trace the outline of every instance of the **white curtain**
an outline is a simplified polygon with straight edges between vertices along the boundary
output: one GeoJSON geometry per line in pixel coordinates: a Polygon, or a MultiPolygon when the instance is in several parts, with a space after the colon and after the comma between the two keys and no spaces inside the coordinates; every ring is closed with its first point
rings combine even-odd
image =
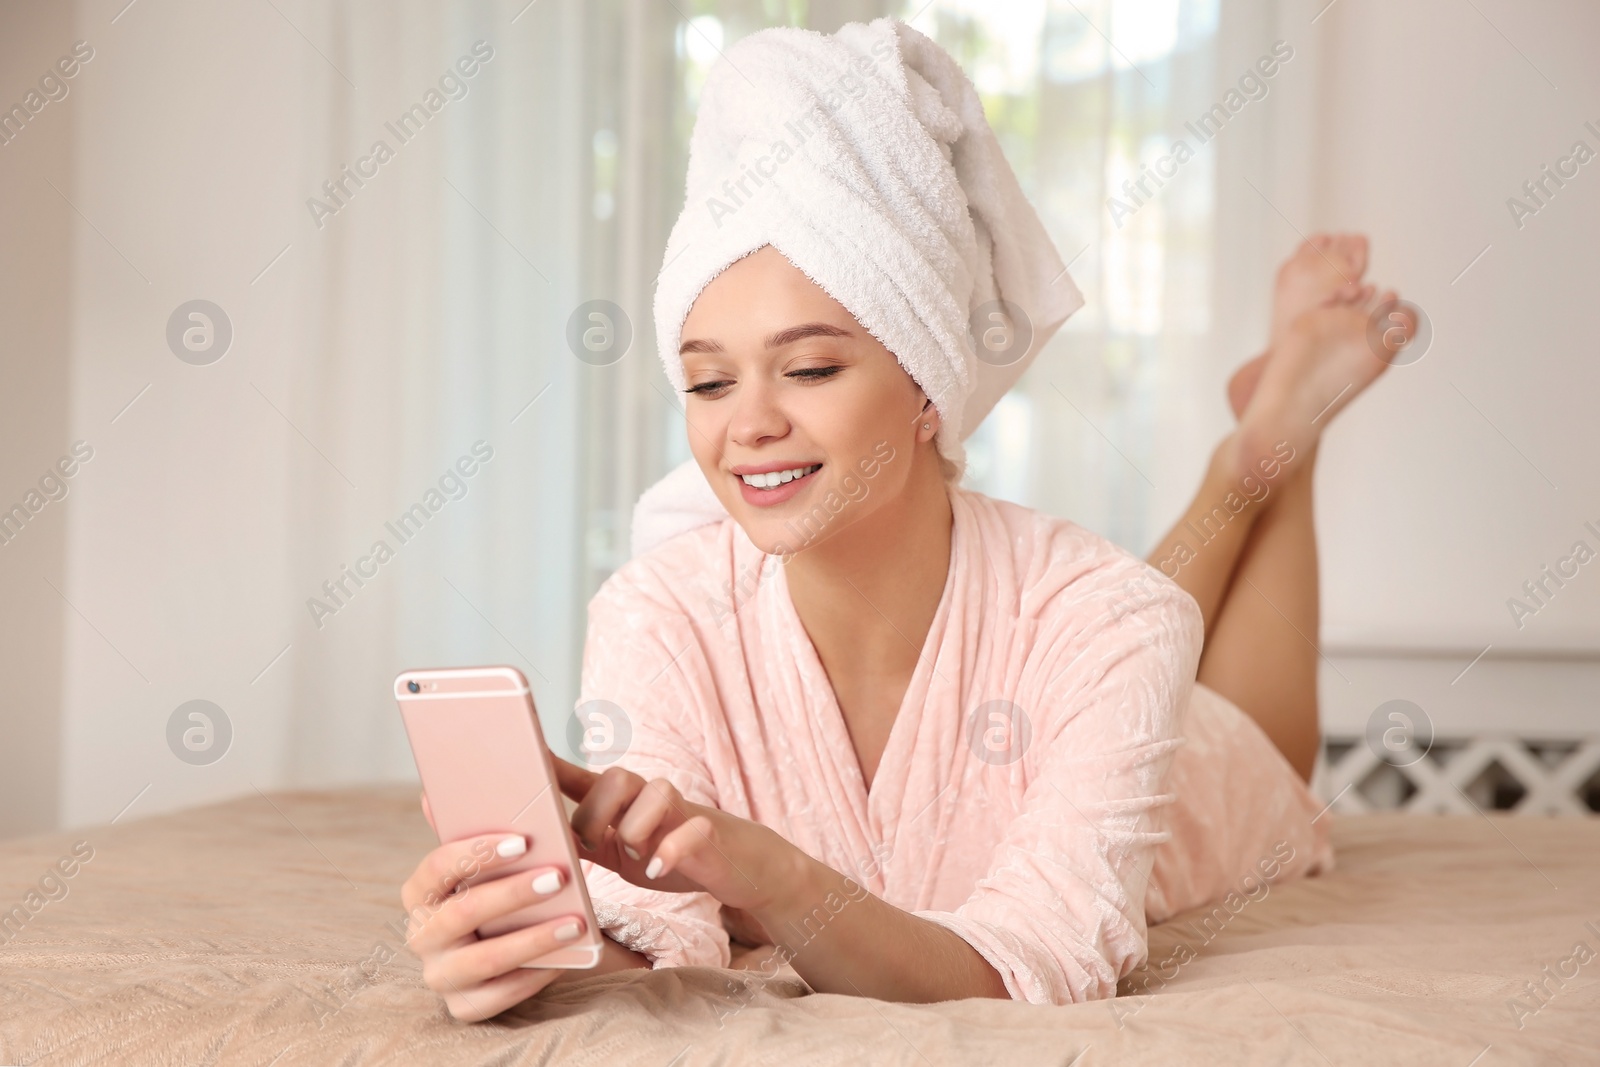
{"type": "Polygon", "coordinates": [[[85,220],[74,232],[73,430],[98,450],[76,489],[63,597],[71,602],[63,704],[62,819],[71,824],[146,813],[260,789],[415,776],[389,686],[402,667],[504,661],[529,676],[549,734],[560,748],[577,686],[589,521],[594,398],[615,392],[627,366],[589,367],[567,348],[566,321],[584,299],[618,297],[593,210],[593,107],[619,58],[618,40],[595,33],[593,8],[579,3],[331,4],[277,0],[268,5],[133,5],[112,23],[101,9],[79,11],[77,32],[98,50],[71,100],[80,131],[72,173],[59,181],[85,220]],[[179,362],[163,339],[169,313],[195,297],[214,301],[232,322],[231,349],[208,367],[179,362]],[[220,761],[195,765],[175,757],[165,731],[175,708],[197,698],[221,708],[233,734],[220,761]]]}
{"type": "Polygon", "coordinates": [[[364,211],[365,188],[326,227],[329,251],[297,277],[302,357],[286,370],[282,395],[305,420],[306,434],[362,472],[360,493],[328,480],[316,457],[301,457],[305,482],[333,490],[300,495],[293,512],[313,535],[297,543],[293,574],[333,574],[377,538],[395,547],[396,557],[317,632],[301,624],[288,707],[286,769],[302,781],[408,775],[412,766],[385,681],[405,665],[508,662],[527,674],[551,734],[558,736],[574,694],[583,613],[573,560],[582,541],[581,411],[598,377],[565,346],[565,321],[586,295],[585,115],[579,107],[584,51],[582,14],[576,4],[505,5],[417,3],[402,10],[341,4],[323,17],[327,36],[360,79],[393,91],[350,93],[335,79],[323,79],[330,98],[323,129],[309,128],[304,158],[308,181],[363,146],[365,129],[380,136],[442,79],[460,93],[397,151],[391,187],[372,180],[371,196],[389,198],[364,211]],[[452,492],[418,535],[397,518],[443,480],[452,492]]]}

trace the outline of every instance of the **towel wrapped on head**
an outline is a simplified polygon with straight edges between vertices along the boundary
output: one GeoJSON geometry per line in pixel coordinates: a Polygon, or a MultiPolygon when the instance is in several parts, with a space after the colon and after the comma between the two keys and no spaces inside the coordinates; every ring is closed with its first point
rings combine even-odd
{"type": "MultiPolygon", "coordinates": [[[[686,202],[668,240],[653,305],[659,355],[676,390],[686,386],[679,352],[681,328],[695,299],[721,270],[770,244],[845,308],[895,356],[941,414],[937,448],[961,473],[966,465],[962,441],[1011,387],[1042,346],[1084,301],[1002,152],[972,84],[948,52],[904,22],[883,18],[844,26],[832,36],[790,27],[759,31],[734,44],[708,74],[690,144],[686,202]]],[[[634,509],[632,551],[636,556],[664,540],[727,514],[692,459],[645,492],[634,509]]]]}

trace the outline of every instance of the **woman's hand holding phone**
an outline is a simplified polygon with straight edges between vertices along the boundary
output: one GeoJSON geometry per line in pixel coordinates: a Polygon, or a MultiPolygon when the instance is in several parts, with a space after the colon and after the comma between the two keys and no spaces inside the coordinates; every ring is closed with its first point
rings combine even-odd
{"type": "MultiPolygon", "coordinates": [[[[561,980],[648,965],[646,958],[606,938],[600,965],[587,970],[522,966],[580,937],[585,919],[579,915],[565,916],[485,939],[476,930],[558,892],[566,876],[557,868],[537,868],[493,878],[496,867],[510,867],[528,850],[528,840],[516,835],[484,835],[443,844],[425,855],[402,889],[402,900],[409,916],[407,945],[422,960],[424,982],[442,996],[452,1016],[467,1023],[490,1018],[561,980]],[[488,876],[468,887],[466,880],[488,876]]],[[[706,806],[690,803],[664,778],[651,781],[618,767],[597,774],[552,755],[561,792],[579,802],[570,819],[581,857],[613,870],[637,885],[665,892],[708,892],[726,905],[755,915],[783,906],[804,889],[803,874],[814,861],[771,829],[706,806]]],[[[434,821],[425,793],[421,805],[431,827],[434,821]]]]}
{"type": "MultiPolygon", "coordinates": [[[[408,915],[407,943],[423,964],[424,982],[443,997],[451,1015],[466,1022],[485,1020],[534,995],[561,978],[601,973],[623,967],[645,965],[642,957],[607,939],[602,964],[588,971],[520,966],[576,940],[583,933],[584,917],[577,915],[566,916],[482,940],[475,931],[491,920],[519,910],[557,893],[566,877],[556,868],[537,868],[463,887],[464,880],[514,863],[526,850],[529,842],[517,835],[489,835],[443,844],[426,855],[402,888],[402,899],[408,915]]],[[[432,814],[424,795],[421,803],[431,826],[432,814]]]]}
{"type": "Polygon", "coordinates": [[[408,917],[407,943],[423,962],[423,977],[456,1018],[475,1021],[492,1017],[573,972],[587,975],[649,965],[646,959],[604,936],[597,925],[527,679],[513,666],[413,669],[396,676],[393,690],[424,788],[422,808],[441,845],[426,855],[401,890],[408,917]]]}

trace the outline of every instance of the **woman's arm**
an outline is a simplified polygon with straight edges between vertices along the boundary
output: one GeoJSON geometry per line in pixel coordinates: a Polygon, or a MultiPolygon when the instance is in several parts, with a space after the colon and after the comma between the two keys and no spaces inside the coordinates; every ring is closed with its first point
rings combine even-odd
{"type": "Polygon", "coordinates": [[[853,880],[798,850],[794,885],[765,908],[752,912],[775,943],[777,960],[788,963],[817,992],[866,996],[889,1001],[923,1003],[979,997],[1010,999],[1003,979],[967,941],[944,927],[893,906],[870,893],[853,880]]]}
{"type": "Polygon", "coordinates": [[[557,758],[557,775],[564,792],[580,802],[571,819],[582,856],[637,885],[671,893],[708,893],[727,906],[744,910],[759,921],[786,961],[817,991],[869,996],[886,1000],[921,1002],[1009,995],[998,973],[962,937],[930,921],[901,910],[868,893],[861,885],[802,851],[768,827],[685,799],[666,778],[649,781],[616,766],[599,775],[557,758]]]}

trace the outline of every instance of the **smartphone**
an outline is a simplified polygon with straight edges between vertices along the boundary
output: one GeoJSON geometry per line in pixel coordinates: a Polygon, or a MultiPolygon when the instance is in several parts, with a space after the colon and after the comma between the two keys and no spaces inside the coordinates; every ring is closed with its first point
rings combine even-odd
{"type": "Polygon", "coordinates": [[[485,924],[476,931],[484,939],[566,915],[579,914],[586,920],[583,938],[527,963],[523,967],[586,969],[599,964],[603,945],[573,841],[565,798],[560,791],[527,681],[517,668],[499,666],[405,671],[396,678],[393,689],[441,844],[486,834],[522,834],[531,841],[527,852],[512,863],[466,877],[466,886],[541,867],[558,867],[564,874],[563,888],[553,897],[485,924]]]}

